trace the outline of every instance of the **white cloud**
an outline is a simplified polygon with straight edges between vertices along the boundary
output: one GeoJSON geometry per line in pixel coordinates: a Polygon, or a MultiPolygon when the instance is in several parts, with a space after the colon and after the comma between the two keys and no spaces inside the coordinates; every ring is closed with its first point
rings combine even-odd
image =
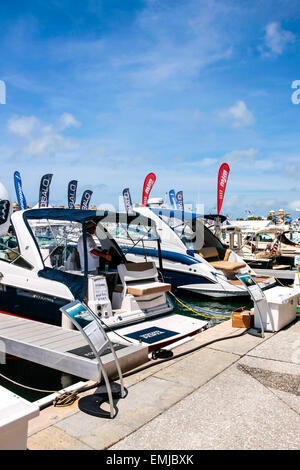
{"type": "Polygon", "coordinates": [[[67,138],[57,134],[53,133],[49,133],[33,139],[23,148],[24,152],[29,155],[36,156],[42,156],[50,154],[55,154],[59,152],[64,151],[72,150],[77,148],[77,144],[73,139],[67,138]]]}
{"type": "Polygon", "coordinates": [[[217,164],[218,160],[217,159],[209,158],[203,158],[205,159],[201,160],[201,166],[207,167],[212,166],[216,164],[217,164]]]}
{"type": "Polygon", "coordinates": [[[36,117],[32,116],[28,117],[24,116],[20,117],[11,118],[8,122],[8,130],[12,133],[18,136],[27,138],[31,136],[33,133],[40,129],[40,125],[39,121],[36,117]]]}
{"type": "Polygon", "coordinates": [[[279,55],[283,53],[283,51],[288,44],[295,42],[296,38],[295,34],[289,31],[283,29],[278,22],[272,22],[267,25],[265,29],[265,35],[264,40],[265,42],[264,47],[260,48],[263,55],[268,55],[272,54],[279,55]]]}
{"type": "MultiPolygon", "coordinates": [[[[298,180],[299,177],[300,165],[299,163],[295,164],[291,162],[288,163],[288,164],[284,166],[284,171],[288,177],[294,178],[298,180]]],[[[298,156],[297,158],[299,158],[298,156]]]]}
{"type": "Polygon", "coordinates": [[[253,148],[249,148],[251,149],[243,150],[234,150],[223,155],[222,160],[232,164],[237,162],[241,160],[246,161],[250,160],[249,159],[253,160],[254,157],[258,154],[258,150],[253,148]]]}
{"type": "Polygon", "coordinates": [[[247,107],[244,101],[241,100],[236,102],[233,106],[227,109],[219,112],[220,116],[224,118],[229,118],[232,122],[233,127],[240,127],[249,126],[254,123],[254,118],[253,114],[247,107]]]}
{"type": "Polygon", "coordinates": [[[254,168],[257,169],[264,171],[271,170],[275,167],[275,164],[273,160],[256,160],[254,163],[254,168]]]}
{"type": "Polygon", "coordinates": [[[289,209],[293,210],[300,209],[300,200],[295,200],[291,202],[290,202],[288,206],[289,208],[289,209]]]}
{"type": "MultiPolygon", "coordinates": [[[[25,140],[26,142],[21,150],[27,155],[36,156],[55,155],[60,152],[72,150],[78,147],[77,142],[73,139],[65,137],[55,130],[55,126],[48,124],[44,125],[34,116],[22,116],[10,119],[8,123],[8,130],[13,134],[25,140]]],[[[59,126],[61,130],[71,126],[79,127],[80,123],[71,114],[65,113],[59,118],[59,126]]]]}
{"type": "Polygon", "coordinates": [[[64,113],[60,116],[59,121],[60,125],[60,129],[63,130],[67,128],[72,127],[79,128],[81,125],[81,123],[77,120],[75,118],[72,114],[68,113],[64,113]]]}

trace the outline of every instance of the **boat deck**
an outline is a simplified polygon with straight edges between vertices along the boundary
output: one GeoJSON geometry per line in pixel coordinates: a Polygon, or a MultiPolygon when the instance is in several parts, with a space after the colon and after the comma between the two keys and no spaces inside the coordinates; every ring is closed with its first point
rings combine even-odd
{"type": "MultiPolygon", "coordinates": [[[[6,353],[86,379],[99,381],[99,365],[98,361],[94,356],[90,348],[80,331],[68,329],[18,317],[5,313],[0,313],[0,353],[6,353]]],[[[118,359],[122,370],[127,370],[126,364],[134,362],[139,365],[147,361],[148,348],[130,345],[132,346],[115,348],[118,359]]],[[[116,371],[115,361],[110,351],[100,357],[102,362],[109,375],[113,375],[116,371]]]]}
{"type": "MultiPolygon", "coordinates": [[[[257,283],[265,281],[271,277],[272,276],[265,275],[267,276],[259,276],[261,277],[256,276],[252,276],[256,283],[257,283]]],[[[233,285],[241,286],[245,285],[239,280],[229,280],[228,282],[233,285]]]]}

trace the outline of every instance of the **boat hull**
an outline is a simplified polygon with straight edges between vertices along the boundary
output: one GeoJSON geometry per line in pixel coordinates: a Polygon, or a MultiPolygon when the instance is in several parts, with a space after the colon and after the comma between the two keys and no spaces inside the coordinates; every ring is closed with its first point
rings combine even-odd
{"type": "Polygon", "coordinates": [[[23,289],[10,286],[6,286],[2,284],[0,294],[0,302],[1,308],[9,313],[26,318],[58,326],[61,326],[61,318],[62,314],[60,308],[71,301],[68,299],[62,299],[54,296],[42,294],[35,291],[31,291],[27,289],[23,289]]]}

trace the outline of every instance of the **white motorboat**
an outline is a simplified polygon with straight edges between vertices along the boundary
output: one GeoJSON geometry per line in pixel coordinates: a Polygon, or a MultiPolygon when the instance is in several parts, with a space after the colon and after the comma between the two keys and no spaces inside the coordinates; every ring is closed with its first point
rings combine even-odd
{"type": "MultiPolygon", "coordinates": [[[[268,276],[257,276],[253,270],[238,254],[231,250],[205,226],[201,215],[190,212],[153,207],[135,207],[135,211],[150,219],[155,223],[161,244],[161,256],[163,260],[163,268],[164,280],[170,283],[175,288],[185,291],[189,291],[211,297],[224,298],[228,297],[247,296],[248,292],[235,275],[245,273],[250,273],[263,290],[276,284],[275,278],[268,276]]],[[[115,234],[119,244],[126,255],[127,259],[136,260],[146,259],[155,262],[159,267],[159,253],[151,237],[147,234],[140,233],[138,238],[128,237],[128,233],[115,234]]]]}
{"type": "Polygon", "coordinates": [[[0,235],[2,239],[0,245],[0,305],[3,312],[46,323],[63,326],[63,319],[60,307],[76,299],[84,302],[95,313],[99,316],[105,328],[110,331],[121,331],[124,326],[137,325],[136,328],[131,328],[128,334],[147,329],[147,322],[151,320],[151,332],[155,325],[154,319],[168,318],[168,326],[152,347],[157,345],[163,340],[165,344],[198,332],[207,327],[207,322],[185,317],[185,326],[181,325],[183,316],[172,314],[173,305],[167,294],[171,287],[168,283],[159,281],[157,269],[154,263],[133,263],[128,261],[115,241],[104,228],[106,224],[122,223],[134,231],[134,225],[137,218],[139,227],[154,233],[153,222],[137,214],[130,215],[103,211],[45,208],[14,212],[9,220],[0,225],[0,235]],[[87,248],[84,242],[85,262],[81,267],[78,260],[77,243],[80,234],[86,239],[86,222],[92,220],[97,224],[96,237],[99,247],[108,251],[113,259],[99,270],[99,274],[92,275],[87,272],[87,248]],[[7,231],[9,222],[11,224],[9,237],[7,231]],[[137,326],[143,321],[143,327],[137,326]],[[45,232],[47,225],[50,229],[45,232]]]}
{"type": "Polygon", "coordinates": [[[300,245],[293,240],[293,232],[291,229],[287,230],[287,227],[272,225],[256,231],[242,231],[241,227],[231,224],[222,227],[222,231],[226,236],[230,248],[241,256],[245,261],[250,266],[255,270],[262,269],[287,270],[293,270],[295,266],[295,257],[300,255],[300,245]]]}

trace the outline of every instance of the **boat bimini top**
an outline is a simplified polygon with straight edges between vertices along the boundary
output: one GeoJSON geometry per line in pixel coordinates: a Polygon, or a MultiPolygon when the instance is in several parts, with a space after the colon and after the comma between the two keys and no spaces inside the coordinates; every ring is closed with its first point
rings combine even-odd
{"type": "MultiPolygon", "coordinates": [[[[151,208],[151,211],[155,214],[170,227],[185,246],[188,254],[193,256],[193,255],[201,250],[204,245],[219,247],[221,249],[225,247],[222,243],[204,224],[204,219],[217,220],[217,215],[205,215],[193,212],[175,210],[151,208]]],[[[227,217],[219,215],[220,222],[225,221],[227,217]]]]}
{"type": "MultiPolygon", "coordinates": [[[[62,282],[68,286],[76,299],[83,300],[86,290],[88,270],[86,239],[86,222],[93,221],[96,225],[96,236],[99,240],[102,247],[108,251],[113,249],[113,256],[115,265],[126,263],[126,257],[114,239],[111,228],[116,226],[136,234],[145,232],[159,243],[159,238],[156,232],[153,220],[136,213],[116,213],[108,211],[47,208],[43,209],[34,209],[13,213],[13,219],[18,219],[22,217],[25,224],[34,241],[42,260],[38,274],[41,277],[62,282]],[[82,232],[83,237],[84,269],[81,268],[84,279],[79,274],[78,267],[66,269],[66,260],[71,258],[73,247],[75,254],[78,239],[82,232]],[[41,236],[39,232],[41,226],[49,227],[49,237],[41,236]]],[[[26,237],[18,237],[20,245],[28,245],[23,247],[30,262],[30,244],[26,242],[26,237]]],[[[33,266],[38,265],[32,258],[33,266]]],[[[20,224],[14,224],[16,227],[20,224]]],[[[22,246],[20,246],[22,254],[22,246]]]]}

